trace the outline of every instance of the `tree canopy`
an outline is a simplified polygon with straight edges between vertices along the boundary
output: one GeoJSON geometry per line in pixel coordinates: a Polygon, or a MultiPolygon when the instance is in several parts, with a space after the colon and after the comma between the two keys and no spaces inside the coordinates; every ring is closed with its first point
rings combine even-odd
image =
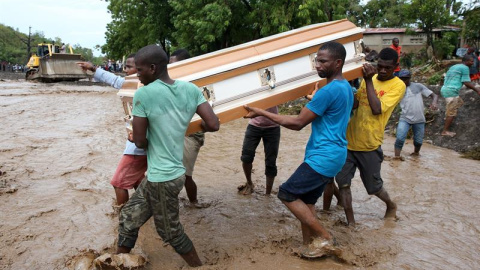
{"type": "MultiPolygon", "coordinates": [[[[149,44],[160,44],[169,52],[178,48],[186,48],[194,56],[233,46],[311,24],[346,18],[359,26],[368,28],[379,27],[392,27],[421,28],[427,35],[428,45],[434,46],[432,30],[450,24],[464,26],[463,37],[469,42],[478,44],[480,37],[480,0],[463,0],[469,3],[455,0],[371,0],[367,2],[357,0],[189,0],[106,0],[113,20],[107,25],[106,42],[101,48],[108,58],[119,59],[149,44]]],[[[30,52],[36,44],[44,41],[49,42],[62,43],[60,38],[47,38],[39,31],[33,33],[29,36],[10,27],[0,24],[0,60],[18,63],[25,63],[30,52]],[[31,41],[29,49],[27,40],[31,41]]],[[[102,59],[96,59],[90,48],[83,48],[78,44],[73,47],[88,60],[99,64],[102,59]]]]}
{"type": "Polygon", "coordinates": [[[293,29],[310,24],[345,18],[355,21],[355,14],[359,12],[359,0],[350,1],[344,0],[227,0],[220,1],[212,0],[199,0],[195,1],[181,0],[145,0],[141,1],[127,0],[107,0],[109,4],[109,9],[112,14],[112,21],[107,28],[107,44],[102,47],[103,52],[116,57],[135,51],[144,46],[151,43],[161,44],[168,51],[178,48],[187,48],[192,55],[203,54],[293,29]]]}
{"type": "Polygon", "coordinates": [[[463,17],[472,27],[464,34],[470,38],[478,38],[478,31],[470,31],[478,28],[478,13],[470,11],[479,4],[480,0],[471,0],[469,7],[456,0],[371,0],[363,4],[358,0],[351,1],[345,0],[197,0],[104,0],[110,3],[108,8],[112,15],[112,20],[107,29],[107,43],[102,48],[104,53],[112,57],[119,57],[135,51],[148,44],[161,44],[167,52],[179,48],[187,48],[193,56],[203,54],[311,24],[346,18],[362,27],[392,27],[421,28],[427,35],[427,45],[433,46],[433,29],[454,23],[461,26],[463,17]]]}

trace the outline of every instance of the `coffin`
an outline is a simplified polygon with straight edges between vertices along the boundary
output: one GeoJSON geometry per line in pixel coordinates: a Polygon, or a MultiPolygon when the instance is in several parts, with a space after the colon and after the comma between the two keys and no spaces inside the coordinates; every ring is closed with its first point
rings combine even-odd
{"type": "MultiPolygon", "coordinates": [[[[347,20],[340,20],[312,25],[279,34],[175,63],[168,66],[170,77],[174,79],[189,81],[197,85],[211,105],[222,124],[242,117],[248,113],[242,106],[246,104],[264,109],[290,101],[306,95],[312,92],[316,82],[320,81],[321,86],[325,85],[326,80],[319,78],[315,69],[314,59],[317,51],[321,44],[330,41],[336,41],[341,43],[345,46],[347,53],[343,74],[348,81],[362,76],[362,65],[364,61],[360,43],[363,36],[363,30],[347,20]]],[[[127,130],[131,130],[131,117],[133,94],[141,85],[136,75],[126,76],[126,80],[118,95],[121,97],[126,116],[127,130]]],[[[200,126],[201,120],[199,116],[195,114],[187,130],[187,134],[202,130],[200,126]]]]}

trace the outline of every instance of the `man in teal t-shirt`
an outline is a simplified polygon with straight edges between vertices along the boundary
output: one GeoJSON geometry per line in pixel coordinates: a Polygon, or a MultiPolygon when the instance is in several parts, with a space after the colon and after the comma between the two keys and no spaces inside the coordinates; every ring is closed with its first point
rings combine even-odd
{"type": "Polygon", "coordinates": [[[117,253],[129,253],[134,246],[137,239],[140,227],[152,216],[158,233],[165,243],[169,243],[175,250],[189,265],[194,267],[202,265],[192,242],[186,234],[179,220],[179,206],[178,195],[184,186],[185,176],[185,169],[182,164],[184,136],[192,117],[196,112],[202,119],[202,127],[204,131],[217,131],[219,127],[219,122],[211,107],[196,86],[191,83],[170,79],[167,68],[168,58],[163,49],[156,45],[149,45],[139,50],[135,57],[135,63],[139,79],[145,86],[136,91],[133,101],[133,139],[137,147],[147,150],[147,158],[148,166],[147,175],[131,198],[122,209],[120,213],[119,234],[117,253]]]}
{"type": "Polygon", "coordinates": [[[443,87],[441,89],[441,95],[445,98],[446,102],[446,115],[444,128],[440,135],[444,136],[448,136],[452,137],[456,135],[455,131],[450,133],[449,128],[457,114],[458,109],[463,105],[463,100],[459,96],[459,92],[462,86],[464,85],[469,88],[475,90],[480,96],[480,88],[476,87],[471,83],[470,78],[469,71],[469,67],[473,65],[475,59],[470,55],[465,55],[462,59],[462,63],[452,66],[447,72],[445,78],[443,87]]]}
{"type": "Polygon", "coordinates": [[[157,80],[137,90],[133,100],[134,108],[132,114],[137,117],[147,118],[149,122],[147,137],[148,139],[148,151],[147,158],[148,164],[147,177],[150,182],[163,182],[172,180],[184,174],[185,170],[182,160],[183,156],[183,146],[185,133],[186,129],[198,106],[206,102],[205,98],[195,85],[190,83],[176,80],[173,84],[168,84],[160,80],[157,80]]]}

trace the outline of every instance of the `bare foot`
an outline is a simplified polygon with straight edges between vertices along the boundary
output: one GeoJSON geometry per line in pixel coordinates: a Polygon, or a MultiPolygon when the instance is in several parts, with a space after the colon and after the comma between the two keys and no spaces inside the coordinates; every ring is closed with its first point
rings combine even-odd
{"type": "Polygon", "coordinates": [[[455,132],[445,131],[444,131],[440,134],[443,136],[446,136],[453,137],[457,134],[455,132]]]}
{"type": "Polygon", "coordinates": [[[189,202],[189,204],[187,206],[191,208],[207,208],[211,206],[211,204],[209,203],[201,203],[197,201],[193,202],[189,202]]]}
{"type": "Polygon", "coordinates": [[[238,186],[237,189],[238,189],[238,193],[242,195],[249,195],[253,193],[254,189],[253,185],[249,185],[247,182],[246,184],[238,186]]]}
{"type": "Polygon", "coordinates": [[[414,157],[420,156],[419,152],[414,152],[409,155],[411,156],[416,156],[414,157]]]}
{"type": "Polygon", "coordinates": [[[301,257],[306,258],[319,258],[327,255],[331,255],[340,256],[342,252],[341,251],[338,247],[338,244],[337,244],[335,239],[328,240],[321,238],[317,238],[312,241],[312,243],[305,247],[303,251],[301,252],[300,253],[301,257]]]}
{"type": "Polygon", "coordinates": [[[113,210],[115,215],[118,215],[125,204],[120,204],[122,205],[112,205],[113,210]]]}
{"type": "Polygon", "coordinates": [[[397,205],[394,203],[393,202],[393,206],[387,206],[386,212],[384,218],[387,219],[391,219],[395,220],[396,218],[397,205]]]}
{"type": "Polygon", "coordinates": [[[396,160],[405,161],[405,158],[402,156],[395,156],[394,155],[393,160],[396,160]]]}

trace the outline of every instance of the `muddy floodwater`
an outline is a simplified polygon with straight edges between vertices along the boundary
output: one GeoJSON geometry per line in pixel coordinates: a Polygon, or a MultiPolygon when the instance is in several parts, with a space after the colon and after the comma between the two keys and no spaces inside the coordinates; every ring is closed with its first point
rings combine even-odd
{"type": "MultiPolygon", "coordinates": [[[[384,161],[382,171],[385,186],[398,206],[398,220],[386,222],[382,218],[386,207],[378,198],[368,196],[357,174],[352,185],[353,205],[358,225],[354,228],[346,227],[343,209],[335,205],[329,213],[322,210],[322,198],[317,204],[318,218],[336,238],[343,251],[341,258],[328,258],[317,260],[303,260],[293,254],[301,244],[300,225],[275,196],[281,183],[286,180],[302,161],[310,126],[301,131],[282,130],[277,177],[273,188],[275,195],[263,196],[265,188],[262,144],[257,150],[253,176],[256,192],[249,196],[237,195],[237,186],[245,182],[240,159],[242,141],[248,120],[241,119],[222,125],[219,133],[207,133],[205,146],[201,149],[194,173],[200,201],[211,204],[209,208],[187,208],[186,192],[181,193],[181,220],[205,265],[201,269],[478,269],[480,254],[480,162],[461,158],[456,152],[425,144],[418,158],[407,157],[406,161],[384,161]]],[[[126,144],[121,103],[113,88],[96,85],[43,84],[9,80],[0,82],[1,137],[0,152],[0,269],[88,269],[92,258],[115,250],[118,218],[114,208],[114,191],[109,183],[126,144]]],[[[142,228],[134,253],[143,255],[149,260],[146,269],[184,269],[189,268],[170,246],[164,245],[150,221],[142,228]]],[[[393,137],[386,137],[383,147],[385,155],[393,155],[393,137]]],[[[404,148],[405,155],[414,150],[409,140],[404,148]]]]}

